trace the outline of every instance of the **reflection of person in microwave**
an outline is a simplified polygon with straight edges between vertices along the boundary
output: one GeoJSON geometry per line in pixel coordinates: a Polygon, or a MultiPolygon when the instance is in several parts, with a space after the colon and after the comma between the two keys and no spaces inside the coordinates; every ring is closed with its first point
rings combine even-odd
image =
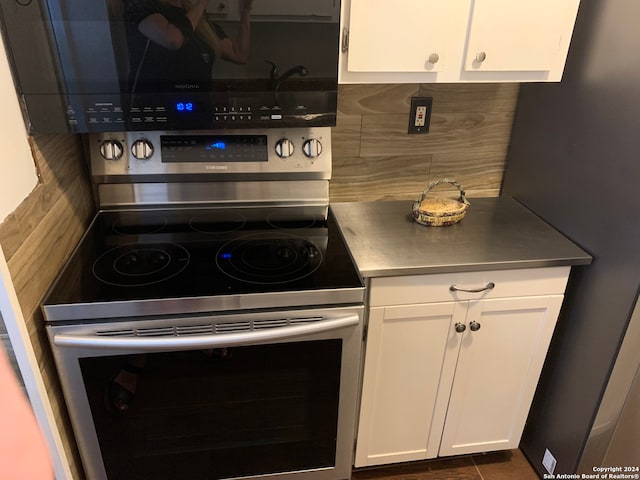
{"type": "Polygon", "coordinates": [[[188,0],[125,0],[124,14],[127,27],[127,36],[130,58],[130,82],[131,92],[149,91],[208,90],[212,76],[212,69],[215,59],[222,59],[240,64],[248,62],[250,40],[250,11],[253,0],[239,0],[240,14],[240,23],[237,33],[233,39],[226,35],[220,26],[208,23],[205,10],[209,0],[196,0],[192,3],[188,0]]]}

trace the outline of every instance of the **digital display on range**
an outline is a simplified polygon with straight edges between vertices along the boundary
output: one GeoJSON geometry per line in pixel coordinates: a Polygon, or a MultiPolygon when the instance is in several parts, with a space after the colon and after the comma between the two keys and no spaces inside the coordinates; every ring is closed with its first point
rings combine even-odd
{"type": "Polygon", "coordinates": [[[175,107],[176,111],[181,112],[191,112],[195,111],[195,107],[193,102],[184,102],[180,101],[175,104],[175,107]]]}
{"type": "Polygon", "coordinates": [[[160,137],[162,163],[200,163],[222,162],[226,163],[233,162],[266,162],[268,158],[267,135],[165,135],[160,137]]]}

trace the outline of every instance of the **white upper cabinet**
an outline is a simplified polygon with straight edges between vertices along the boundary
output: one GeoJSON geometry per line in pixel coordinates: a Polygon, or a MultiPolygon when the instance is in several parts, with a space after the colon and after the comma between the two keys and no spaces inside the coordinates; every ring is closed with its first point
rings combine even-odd
{"type": "Polygon", "coordinates": [[[381,0],[352,0],[350,9],[349,42],[349,53],[346,57],[348,72],[400,72],[433,73],[445,71],[455,52],[451,51],[452,36],[450,32],[457,30],[461,35],[466,27],[467,12],[462,2],[435,0],[388,2],[381,0]],[[435,19],[439,21],[429,22],[424,19],[435,19]]]}
{"type": "Polygon", "coordinates": [[[540,0],[532,1],[476,0],[401,0],[394,2],[379,0],[342,0],[343,41],[340,62],[340,83],[466,82],[529,81],[560,81],[562,74],[580,0],[540,0]]]}

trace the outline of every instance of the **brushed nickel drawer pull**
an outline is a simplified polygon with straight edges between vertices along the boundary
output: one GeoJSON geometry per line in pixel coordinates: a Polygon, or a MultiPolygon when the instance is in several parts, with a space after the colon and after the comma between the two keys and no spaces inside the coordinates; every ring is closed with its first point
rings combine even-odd
{"type": "Polygon", "coordinates": [[[492,290],[495,286],[494,282],[490,282],[484,287],[477,288],[473,289],[467,289],[459,287],[456,285],[451,285],[449,289],[450,291],[455,292],[459,291],[463,292],[472,293],[480,293],[485,291],[492,290]]]}

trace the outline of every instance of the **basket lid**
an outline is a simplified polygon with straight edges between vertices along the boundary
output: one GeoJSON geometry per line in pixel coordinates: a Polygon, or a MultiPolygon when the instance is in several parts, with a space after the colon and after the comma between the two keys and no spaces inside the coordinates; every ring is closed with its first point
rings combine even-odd
{"type": "Polygon", "coordinates": [[[463,203],[455,199],[439,197],[433,197],[424,199],[419,203],[418,210],[420,213],[424,213],[436,216],[439,215],[450,215],[462,212],[468,208],[468,204],[463,203]]]}

